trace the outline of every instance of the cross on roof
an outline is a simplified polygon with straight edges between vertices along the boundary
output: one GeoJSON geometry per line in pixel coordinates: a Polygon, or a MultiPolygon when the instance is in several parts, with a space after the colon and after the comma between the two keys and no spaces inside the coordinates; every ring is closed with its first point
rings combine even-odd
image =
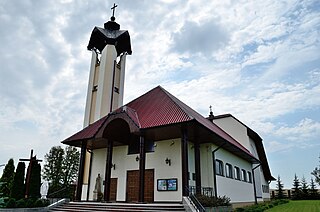
{"type": "Polygon", "coordinates": [[[118,5],[117,5],[114,3],[113,7],[110,9],[113,10],[113,14],[112,17],[114,17],[115,10],[118,5]]]}

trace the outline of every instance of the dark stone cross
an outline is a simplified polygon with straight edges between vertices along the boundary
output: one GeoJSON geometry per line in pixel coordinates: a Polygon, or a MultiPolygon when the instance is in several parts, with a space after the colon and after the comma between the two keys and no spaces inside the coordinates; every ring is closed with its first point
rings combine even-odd
{"type": "Polygon", "coordinates": [[[30,159],[19,159],[19,161],[29,161],[29,163],[27,171],[26,182],[26,187],[25,196],[27,199],[29,195],[30,185],[30,180],[33,164],[38,162],[42,162],[42,160],[38,160],[36,157],[36,156],[37,155],[33,156],[33,149],[31,149],[30,159]]]}
{"type": "Polygon", "coordinates": [[[110,9],[113,10],[113,14],[112,17],[114,17],[115,10],[118,5],[117,5],[114,3],[113,7],[110,9]]]}

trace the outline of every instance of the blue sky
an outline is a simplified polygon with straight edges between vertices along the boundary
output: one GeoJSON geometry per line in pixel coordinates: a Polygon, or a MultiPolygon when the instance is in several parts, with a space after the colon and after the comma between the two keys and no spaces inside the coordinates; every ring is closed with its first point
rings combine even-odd
{"type": "MultiPolygon", "coordinates": [[[[320,2],[316,0],[289,0],[285,1],[273,0],[239,1],[183,1],[171,0],[139,1],[119,0],[116,12],[116,21],[130,33],[133,53],[127,60],[125,84],[125,103],[160,85],[206,117],[212,104],[214,115],[230,113],[255,130],[263,139],[272,174],[276,177],[280,175],[285,187],[291,187],[295,172],[299,178],[305,177],[309,182],[311,177],[310,172],[319,164],[320,140],[320,2]]],[[[0,65],[0,141],[1,145],[0,164],[6,163],[11,156],[17,162],[19,158],[29,157],[31,148],[42,159],[52,146],[59,145],[61,141],[82,128],[91,54],[86,48],[93,26],[101,26],[110,18],[111,12],[110,8],[114,2],[99,0],[71,1],[73,0],[21,1],[1,0],[0,5],[0,65]]]]}

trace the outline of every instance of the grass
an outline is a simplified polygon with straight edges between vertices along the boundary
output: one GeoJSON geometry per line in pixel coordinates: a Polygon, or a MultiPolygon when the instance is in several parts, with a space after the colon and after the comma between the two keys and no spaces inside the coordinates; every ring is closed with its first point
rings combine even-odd
{"type": "Polygon", "coordinates": [[[320,200],[294,200],[296,201],[291,201],[288,203],[281,205],[275,207],[270,209],[266,210],[266,212],[320,212],[320,200]]]}

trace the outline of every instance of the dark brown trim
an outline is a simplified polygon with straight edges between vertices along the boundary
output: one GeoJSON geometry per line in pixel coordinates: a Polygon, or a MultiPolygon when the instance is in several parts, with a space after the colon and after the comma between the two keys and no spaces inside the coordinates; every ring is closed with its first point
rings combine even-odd
{"type": "Polygon", "coordinates": [[[76,201],[81,201],[81,197],[82,193],[83,182],[84,168],[86,155],[87,141],[83,141],[81,145],[81,149],[80,162],[79,166],[78,179],[76,191],[76,201]]]}
{"type": "Polygon", "coordinates": [[[115,70],[116,62],[114,59],[113,69],[112,76],[113,74],[112,79],[112,83],[111,96],[110,107],[110,111],[108,112],[114,111],[112,110],[113,108],[113,98],[114,94],[113,96],[114,92],[114,86],[115,74],[115,70]]]}
{"type": "Polygon", "coordinates": [[[199,143],[196,141],[195,140],[194,147],[195,163],[195,171],[196,177],[195,181],[196,179],[195,185],[196,183],[196,194],[201,194],[201,174],[200,151],[199,143]]]}
{"type": "Polygon", "coordinates": [[[125,121],[128,125],[130,130],[130,133],[137,134],[138,134],[140,129],[139,128],[134,121],[130,118],[126,112],[120,112],[122,113],[111,114],[107,115],[109,116],[107,119],[99,129],[98,131],[94,137],[95,139],[100,138],[104,138],[104,135],[103,135],[106,128],[113,120],[117,119],[121,119],[125,121]]]}
{"type": "Polygon", "coordinates": [[[182,129],[181,135],[182,133],[181,140],[181,153],[182,159],[181,157],[182,165],[182,195],[185,196],[189,196],[189,181],[188,177],[189,173],[188,168],[188,140],[187,129],[182,129]]]}
{"type": "Polygon", "coordinates": [[[111,177],[112,162],[113,146],[113,142],[112,140],[108,140],[107,153],[106,165],[105,174],[105,178],[104,195],[104,200],[107,202],[111,201],[110,200],[110,195],[111,177]]]}
{"type": "Polygon", "coordinates": [[[140,156],[139,165],[139,202],[144,202],[144,198],[145,176],[145,144],[144,137],[142,136],[140,136],[140,153],[139,158],[140,156]]]}

